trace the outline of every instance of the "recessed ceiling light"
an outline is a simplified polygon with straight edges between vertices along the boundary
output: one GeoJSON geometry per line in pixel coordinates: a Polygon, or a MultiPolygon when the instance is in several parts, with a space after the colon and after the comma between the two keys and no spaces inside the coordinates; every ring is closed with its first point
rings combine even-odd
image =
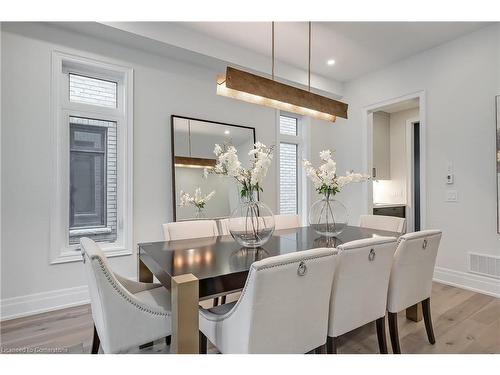
{"type": "Polygon", "coordinates": [[[331,66],[335,64],[335,60],[334,59],[330,59],[328,60],[327,61],[327,65],[331,66]]]}
{"type": "Polygon", "coordinates": [[[230,133],[230,131],[229,130],[225,130],[224,133],[224,134],[229,135],[230,133]]]}

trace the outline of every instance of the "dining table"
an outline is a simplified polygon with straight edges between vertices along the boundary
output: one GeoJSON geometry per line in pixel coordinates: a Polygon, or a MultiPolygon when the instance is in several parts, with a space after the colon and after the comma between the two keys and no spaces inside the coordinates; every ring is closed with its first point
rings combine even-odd
{"type": "MultiPolygon", "coordinates": [[[[257,248],[246,248],[241,246],[229,235],[168,241],[138,243],[139,269],[139,280],[143,282],[153,282],[153,276],[166,288],[170,291],[172,330],[171,353],[199,353],[199,332],[198,315],[200,301],[212,299],[242,290],[245,284],[252,263],[265,258],[288,253],[324,247],[335,248],[341,244],[356,240],[382,236],[399,237],[400,233],[391,232],[347,225],[340,234],[331,238],[322,237],[309,226],[274,231],[275,232],[265,244],[257,248]]],[[[407,318],[417,321],[421,319],[421,306],[416,305],[406,309],[407,318]]]]}

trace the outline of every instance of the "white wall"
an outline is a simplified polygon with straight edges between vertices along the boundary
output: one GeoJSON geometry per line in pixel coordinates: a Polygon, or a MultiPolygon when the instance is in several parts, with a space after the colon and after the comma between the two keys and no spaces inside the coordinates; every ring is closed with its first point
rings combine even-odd
{"type": "MultiPolygon", "coordinates": [[[[218,72],[195,64],[174,60],[86,37],[41,24],[4,24],[2,34],[2,168],[2,222],[1,283],[2,317],[50,309],[84,301],[87,297],[85,280],[81,263],[49,265],[49,229],[50,165],[50,69],[51,51],[59,50],[77,54],[102,56],[116,60],[134,69],[134,242],[162,240],[161,224],[172,219],[170,136],[170,115],[175,114],[255,127],[257,139],[267,144],[276,144],[276,114],[273,109],[258,106],[215,95],[215,77],[218,72]]],[[[136,255],[111,258],[111,265],[119,273],[133,278],[136,274],[136,255]]],[[[264,186],[263,200],[276,212],[276,159],[264,186]]],[[[333,129],[332,125],[317,121],[315,134],[325,143],[325,137],[318,129],[333,129]]]]}
{"type": "MultiPolygon", "coordinates": [[[[435,277],[448,282],[500,295],[500,286],[497,280],[467,274],[468,265],[467,252],[472,251],[493,255],[500,255],[500,237],[496,229],[495,137],[494,96],[500,93],[499,76],[500,68],[498,51],[500,47],[498,25],[493,25],[389,66],[384,69],[345,84],[345,99],[350,105],[349,120],[345,123],[335,127],[335,144],[339,159],[350,158],[352,165],[361,170],[366,164],[366,138],[363,108],[387,100],[423,90],[425,94],[426,117],[422,120],[426,126],[427,192],[427,228],[438,228],[443,230],[443,238],[438,257],[435,277]],[[453,162],[455,171],[455,183],[452,188],[458,190],[459,201],[455,203],[444,202],[445,192],[448,187],[445,182],[446,166],[448,161],[453,162]]],[[[356,216],[367,211],[367,203],[359,199],[360,190],[354,189],[345,197],[352,216],[356,216]]]]}

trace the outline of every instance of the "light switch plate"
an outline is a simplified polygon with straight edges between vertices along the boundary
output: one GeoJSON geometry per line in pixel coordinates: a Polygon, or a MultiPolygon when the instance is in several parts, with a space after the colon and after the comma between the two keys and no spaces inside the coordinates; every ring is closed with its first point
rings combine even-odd
{"type": "Polygon", "coordinates": [[[454,175],[453,166],[452,162],[448,162],[447,165],[446,182],[448,184],[453,184],[454,182],[454,175]]]}
{"type": "Polygon", "coordinates": [[[458,200],[458,194],[457,190],[447,190],[446,192],[445,201],[448,202],[457,202],[458,200]]]}

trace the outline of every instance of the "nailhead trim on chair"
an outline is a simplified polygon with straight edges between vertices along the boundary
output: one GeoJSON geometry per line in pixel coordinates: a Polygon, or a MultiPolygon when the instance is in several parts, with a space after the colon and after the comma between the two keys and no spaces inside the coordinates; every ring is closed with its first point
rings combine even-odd
{"type": "Polygon", "coordinates": [[[400,243],[406,240],[426,239],[427,239],[430,237],[437,235],[439,233],[435,233],[429,234],[430,233],[425,233],[417,236],[413,236],[412,238],[408,239],[409,238],[404,238],[403,235],[399,237],[397,241],[397,242],[398,247],[400,243]]]}
{"type": "Polygon", "coordinates": [[[286,262],[273,265],[265,266],[261,268],[255,269],[258,271],[284,266],[291,264],[299,263],[303,261],[309,260],[313,260],[321,258],[326,257],[337,255],[337,251],[336,249],[332,249],[332,253],[319,256],[318,256],[303,258],[293,261],[286,262]]]}
{"type": "Polygon", "coordinates": [[[326,257],[333,256],[337,256],[337,249],[332,249],[332,253],[319,256],[301,258],[296,260],[278,264],[274,265],[265,266],[261,268],[257,269],[252,265],[249,272],[249,276],[241,293],[241,294],[236,303],[230,311],[226,314],[215,317],[211,316],[207,316],[206,311],[211,315],[217,315],[215,314],[202,308],[200,310],[206,320],[213,321],[220,321],[224,320],[228,318],[233,314],[237,307],[241,302],[247,290],[247,287],[250,283],[250,277],[254,276],[255,272],[268,269],[299,263],[303,261],[309,261],[326,257]]]}
{"type": "Polygon", "coordinates": [[[121,287],[115,283],[114,279],[108,271],[103,261],[99,256],[94,255],[90,257],[90,260],[97,260],[106,278],[111,285],[118,293],[118,294],[128,302],[140,310],[151,314],[157,316],[171,316],[170,312],[160,312],[149,309],[133,300],[125,293],[123,291],[121,287]]]}

